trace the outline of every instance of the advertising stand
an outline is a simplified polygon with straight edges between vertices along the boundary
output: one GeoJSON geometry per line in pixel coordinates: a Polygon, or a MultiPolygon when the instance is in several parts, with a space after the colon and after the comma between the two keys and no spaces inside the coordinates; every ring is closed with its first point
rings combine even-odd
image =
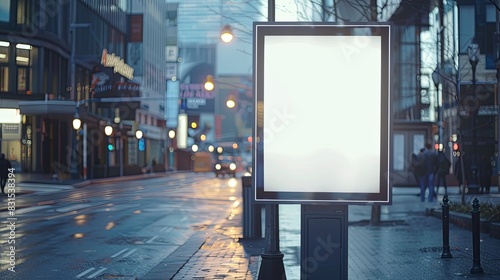
{"type": "Polygon", "coordinates": [[[381,23],[363,24],[256,22],[254,26],[254,57],[255,122],[253,139],[255,202],[267,204],[302,204],[301,277],[307,279],[347,279],[347,222],[348,204],[364,205],[391,204],[391,190],[389,182],[390,134],[390,25],[381,23]]]}

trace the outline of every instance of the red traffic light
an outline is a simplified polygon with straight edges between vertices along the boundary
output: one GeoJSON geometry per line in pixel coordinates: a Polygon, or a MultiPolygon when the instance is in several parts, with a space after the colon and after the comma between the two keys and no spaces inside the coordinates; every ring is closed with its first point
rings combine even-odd
{"type": "Polygon", "coordinates": [[[453,143],[453,147],[452,145],[453,149],[453,151],[459,151],[460,148],[458,143],[453,143]]]}

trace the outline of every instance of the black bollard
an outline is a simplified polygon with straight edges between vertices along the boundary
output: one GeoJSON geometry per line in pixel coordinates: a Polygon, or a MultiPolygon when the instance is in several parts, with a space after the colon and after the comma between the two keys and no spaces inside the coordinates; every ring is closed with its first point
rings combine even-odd
{"type": "Polygon", "coordinates": [[[452,255],[450,251],[449,240],[449,206],[450,208],[448,196],[449,195],[445,194],[442,201],[443,201],[442,206],[442,215],[443,237],[443,244],[441,258],[452,258],[452,255]]]}
{"type": "Polygon", "coordinates": [[[472,217],[472,224],[473,258],[473,265],[469,272],[472,274],[480,274],[484,273],[483,269],[480,263],[480,212],[478,199],[474,198],[471,211],[472,217]]]}

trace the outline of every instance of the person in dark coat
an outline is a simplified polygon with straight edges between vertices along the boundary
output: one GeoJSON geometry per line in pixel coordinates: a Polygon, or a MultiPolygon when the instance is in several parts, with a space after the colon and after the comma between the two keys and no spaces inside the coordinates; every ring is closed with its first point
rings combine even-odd
{"type": "MultiPolygon", "coordinates": [[[[415,153],[412,153],[410,161],[410,165],[409,170],[414,176],[415,181],[418,186],[420,183],[420,178],[421,174],[418,172],[420,171],[419,166],[418,157],[420,156],[415,153]]],[[[422,152],[424,149],[421,150],[421,151],[422,152]]]]}
{"type": "Polygon", "coordinates": [[[479,174],[480,192],[483,193],[485,192],[488,193],[490,192],[491,181],[492,171],[492,166],[490,158],[483,154],[479,162],[479,174]]]}
{"type": "Polygon", "coordinates": [[[447,194],[447,185],[446,178],[449,173],[450,167],[452,162],[448,159],[443,151],[439,151],[437,156],[438,160],[438,169],[436,175],[437,175],[436,190],[436,196],[439,192],[439,186],[443,186],[445,190],[445,194],[447,194]]]}
{"type": "Polygon", "coordinates": [[[429,190],[428,197],[428,202],[433,202],[434,196],[434,174],[437,172],[438,168],[437,154],[432,148],[432,143],[426,143],[424,152],[419,155],[419,162],[421,162],[421,166],[422,170],[420,173],[424,175],[420,177],[420,198],[421,202],[425,202],[425,193],[427,188],[429,190]]]}
{"type": "Polygon", "coordinates": [[[1,154],[0,155],[0,181],[1,189],[2,193],[5,193],[4,190],[5,187],[7,182],[9,171],[10,168],[12,168],[10,161],[5,158],[5,154],[3,153],[1,154]]]}

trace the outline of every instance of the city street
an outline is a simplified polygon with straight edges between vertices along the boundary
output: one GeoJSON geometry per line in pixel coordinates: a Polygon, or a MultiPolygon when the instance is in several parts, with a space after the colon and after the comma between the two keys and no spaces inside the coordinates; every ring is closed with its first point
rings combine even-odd
{"type": "Polygon", "coordinates": [[[80,188],[62,185],[41,185],[26,183],[19,183],[15,200],[16,209],[13,215],[9,215],[7,195],[1,197],[1,248],[2,253],[0,279],[93,279],[135,279],[143,276],[185,242],[197,231],[211,227],[217,227],[231,216],[240,202],[238,179],[216,179],[213,173],[198,174],[194,173],[175,173],[162,177],[95,184],[80,188]],[[14,262],[9,258],[15,254],[14,262]]]}

